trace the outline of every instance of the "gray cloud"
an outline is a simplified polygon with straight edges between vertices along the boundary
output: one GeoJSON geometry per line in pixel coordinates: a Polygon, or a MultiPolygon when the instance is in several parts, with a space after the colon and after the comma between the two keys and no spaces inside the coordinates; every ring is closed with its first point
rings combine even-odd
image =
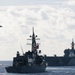
{"type": "Polygon", "coordinates": [[[70,29],[71,30],[75,30],[75,25],[71,25],[67,27],[70,29]]]}
{"type": "Polygon", "coordinates": [[[48,20],[49,18],[47,14],[48,13],[42,12],[41,13],[42,17],[44,20],[48,20]]]}

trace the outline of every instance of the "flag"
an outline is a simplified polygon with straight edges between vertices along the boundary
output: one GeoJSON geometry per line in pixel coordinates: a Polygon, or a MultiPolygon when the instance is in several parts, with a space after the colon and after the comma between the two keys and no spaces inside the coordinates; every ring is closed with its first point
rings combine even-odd
{"type": "Polygon", "coordinates": [[[39,49],[39,44],[37,44],[36,47],[36,49],[39,49]]]}

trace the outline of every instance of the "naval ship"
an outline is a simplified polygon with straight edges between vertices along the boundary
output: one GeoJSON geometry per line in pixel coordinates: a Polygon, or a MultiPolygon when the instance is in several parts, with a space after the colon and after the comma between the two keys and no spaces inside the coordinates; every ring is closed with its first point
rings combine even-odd
{"type": "Polygon", "coordinates": [[[36,42],[37,39],[38,41],[37,35],[35,35],[34,31],[34,27],[33,29],[33,32],[32,37],[30,34],[30,40],[32,40],[31,47],[31,52],[30,50],[27,52],[23,53],[23,55],[20,55],[19,51],[17,51],[16,57],[13,58],[13,65],[11,66],[6,67],[6,71],[9,73],[34,73],[45,72],[45,71],[47,64],[45,60],[45,56],[44,56],[40,54],[41,52],[41,50],[38,51],[39,47],[39,43],[36,42]]]}
{"type": "Polygon", "coordinates": [[[75,44],[72,38],[71,48],[65,49],[64,52],[64,56],[55,56],[57,55],[51,56],[46,56],[46,61],[48,62],[48,66],[75,66],[75,51],[74,46],[75,44]]]}

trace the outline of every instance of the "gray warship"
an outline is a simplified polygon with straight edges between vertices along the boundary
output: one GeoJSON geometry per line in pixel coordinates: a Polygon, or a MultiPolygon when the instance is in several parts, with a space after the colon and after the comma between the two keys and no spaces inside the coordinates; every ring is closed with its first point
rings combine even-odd
{"type": "Polygon", "coordinates": [[[41,52],[41,50],[38,51],[39,47],[39,43],[36,43],[37,38],[38,40],[37,35],[35,35],[34,31],[34,27],[33,29],[33,33],[32,36],[30,35],[31,40],[30,38],[31,41],[32,39],[31,48],[31,52],[30,50],[27,52],[23,53],[23,55],[20,55],[19,51],[17,51],[16,57],[13,58],[13,65],[11,66],[6,67],[6,71],[9,73],[36,73],[45,72],[45,70],[47,66],[47,64],[45,60],[45,56],[44,56],[40,54],[41,52]]]}
{"type": "Polygon", "coordinates": [[[73,39],[72,38],[71,48],[68,48],[64,50],[64,56],[59,56],[55,55],[53,56],[46,56],[46,61],[48,62],[48,66],[75,66],[75,50],[74,46],[75,44],[73,39]]]}

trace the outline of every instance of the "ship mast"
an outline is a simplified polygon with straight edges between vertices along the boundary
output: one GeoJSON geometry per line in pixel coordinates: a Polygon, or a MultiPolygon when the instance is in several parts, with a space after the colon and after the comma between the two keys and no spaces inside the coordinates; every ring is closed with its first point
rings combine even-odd
{"type": "Polygon", "coordinates": [[[32,38],[32,51],[34,52],[35,51],[36,43],[35,37],[36,38],[35,36],[34,29],[33,27],[32,31],[33,29],[32,33],[33,31],[32,38]]]}
{"type": "Polygon", "coordinates": [[[36,53],[37,53],[38,46],[36,42],[36,40],[39,40],[35,38],[38,36],[37,35],[36,36],[34,32],[34,28],[33,26],[32,33],[33,31],[32,38],[32,51],[36,53]]]}
{"type": "Polygon", "coordinates": [[[71,49],[74,50],[74,44],[75,44],[72,38],[71,49]]]}
{"type": "Polygon", "coordinates": [[[29,36],[32,38],[27,40],[31,40],[31,44],[28,43],[27,45],[31,45],[31,51],[35,53],[37,53],[37,49],[39,48],[39,43],[36,43],[36,40],[40,40],[41,39],[37,38],[37,34],[36,36],[34,32],[34,26],[32,29],[32,35],[29,36]]]}

